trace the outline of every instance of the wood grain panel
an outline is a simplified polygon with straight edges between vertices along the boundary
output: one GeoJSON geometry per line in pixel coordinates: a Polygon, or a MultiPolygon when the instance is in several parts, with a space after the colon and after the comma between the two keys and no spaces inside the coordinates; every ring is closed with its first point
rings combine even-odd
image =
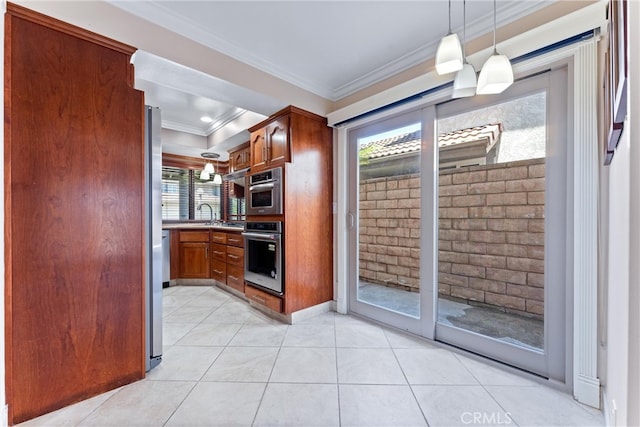
{"type": "Polygon", "coordinates": [[[331,300],[333,296],[333,245],[332,182],[333,178],[332,163],[332,136],[324,118],[291,107],[291,162],[285,164],[284,194],[284,211],[285,287],[284,312],[289,313],[331,300]]]}
{"type": "Polygon", "coordinates": [[[128,53],[95,43],[90,37],[81,38],[44,26],[48,18],[41,16],[37,24],[12,15],[18,8],[9,3],[5,31],[5,150],[6,316],[6,381],[10,423],[20,422],[144,377],[144,369],[143,180],[143,95],[129,86],[132,72],[128,53]]]}

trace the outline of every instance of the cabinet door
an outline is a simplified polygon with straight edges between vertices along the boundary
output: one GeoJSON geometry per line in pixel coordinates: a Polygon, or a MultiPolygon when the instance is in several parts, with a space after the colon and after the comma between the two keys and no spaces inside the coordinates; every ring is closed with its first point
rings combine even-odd
{"type": "Polygon", "coordinates": [[[209,250],[209,242],[180,242],[180,278],[209,278],[210,273],[209,250]]]}
{"type": "Polygon", "coordinates": [[[290,116],[286,115],[275,120],[267,126],[268,152],[268,160],[271,166],[279,165],[291,160],[290,159],[289,140],[290,116]]]}
{"type": "Polygon", "coordinates": [[[267,145],[265,137],[265,129],[263,128],[251,133],[250,148],[251,165],[252,171],[263,169],[267,167],[268,162],[267,145]]]}
{"type": "Polygon", "coordinates": [[[227,284],[227,266],[226,262],[217,260],[218,259],[213,259],[212,262],[211,278],[212,278],[219,282],[223,284],[227,284]]]}
{"type": "Polygon", "coordinates": [[[244,249],[242,248],[231,246],[227,246],[227,263],[241,267],[245,266],[244,265],[244,249]]]}
{"type": "Polygon", "coordinates": [[[244,247],[244,240],[242,236],[243,235],[237,234],[227,233],[227,245],[239,247],[244,247]]]}
{"type": "Polygon", "coordinates": [[[240,170],[250,167],[250,147],[246,147],[239,150],[233,151],[229,153],[230,172],[234,172],[240,170]]]}
{"type": "Polygon", "coordinates": [[[227,266],[227,285],[243,293],[245,292],[244,279],[244,271],[243,267],[236,266],[229,264],[227,266]]]}
{"type": "Polygon", "coordinates": [[[217,260],[222,262],[226,262],[227,254],[227,247],[228,246],[215,243],[211,243],[211,256],[212,260],[217,260]]]}

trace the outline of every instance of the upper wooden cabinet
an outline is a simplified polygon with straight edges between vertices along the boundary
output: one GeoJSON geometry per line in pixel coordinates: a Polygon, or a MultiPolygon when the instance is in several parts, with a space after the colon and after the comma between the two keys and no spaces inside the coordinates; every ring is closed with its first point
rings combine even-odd
{"type": "Polygon", "coordinates": [[[251,167],[252,172],[270,168],[281,165],[291,160],[290,149],[290,121],[291,109],[282,110],[280,114],[249,129],[251,133],[250,145],[251,167]]]}
{"type": "Polygon", "coordinates": [[[237,171],[251,167],[250,158],[251,160],[250,144],[248,142],[238,147],[234,150],[229,152],[229,164],[231,173],[237,171]]]}

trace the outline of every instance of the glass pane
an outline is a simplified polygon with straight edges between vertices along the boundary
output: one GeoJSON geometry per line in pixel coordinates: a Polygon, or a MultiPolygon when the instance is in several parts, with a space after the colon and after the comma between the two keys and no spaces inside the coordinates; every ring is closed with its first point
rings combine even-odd
{"type": "Polygon", "coordinates": [[[221,219],[220,213],[221,211],[221,184],[216,184],[211,180],[206,180],[194,179],[194,204],[195,206],[194,219],[212,221],[221,219]]]}
{"type": "Polygon", "coordinates": [[[438,121],[439,169],[439,209],[438,322],[471,331],[523,347],[538,350],[544,349],[544,243],[546,113],[547,93],[543,91],[438,121]]]}
{"type": "Polygon", "coordinates": [[[175,168],[163,167],[162,170],[162,220],[189,220],[189,175],[188,170],[175,168]]]}
{"type": "Polygon", "coordinates": [[[421,129],[419,124],[397,129],[358,140],[359,166],[359,201],[358,216],[359,260],[357,297],[359,301],[418,318],[420,314],[419,300],[420,222],[420,165],[421,129]]]}

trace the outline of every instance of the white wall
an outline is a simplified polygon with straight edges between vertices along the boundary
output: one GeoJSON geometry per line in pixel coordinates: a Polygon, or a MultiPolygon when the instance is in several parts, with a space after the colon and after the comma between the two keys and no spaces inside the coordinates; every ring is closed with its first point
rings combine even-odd
{"type": "MultiPolygon", "coordinates": [[[[603,173],[608,174],[608,195],[608,222],[601,225],[609,230],[604,233],[608,241],[607,273],[605,287],[606,305],[601,321],[607,321],[603,341],[606,353],[605,382],[603,396],[607,425],[640,425],[640,356],[638,348],[640,337],[639,309],[640,305],[640,223],[638,219],[640,211],[640,149],[639,145],[640,120],[636,119],[640,110],[640,82],[636,79],[640,74],[640,30],[631,24],[629,35],[629,50],[632,54],[629,64],[629,107],[623,133],[611,164],[603,173]]],[[[640,18],[640,3],[629,2],[629,22],[637,22],[640,18]]]]}

